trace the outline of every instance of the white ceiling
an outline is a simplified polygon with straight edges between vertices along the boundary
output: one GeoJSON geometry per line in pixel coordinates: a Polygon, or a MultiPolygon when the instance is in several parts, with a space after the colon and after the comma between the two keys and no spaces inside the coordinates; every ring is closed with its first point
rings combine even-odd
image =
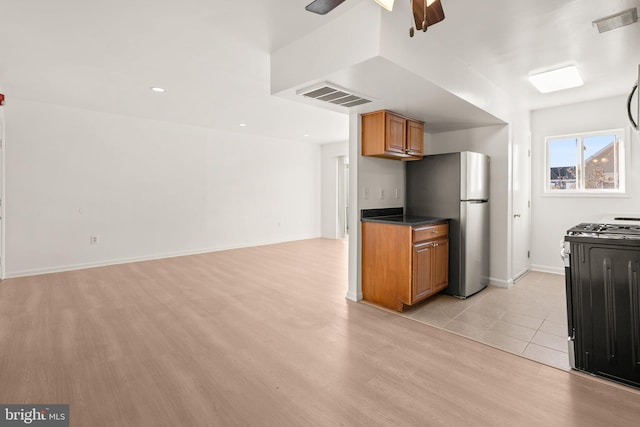
{"type": "Polygon", "coordinates": [[[438,34],[440,42],[459,53],[459,57],[471,67],[491,80],[532,110],[628,93],[638,77],[638,66],[640,62],[640,23],[599,34],[592,24],[594,20],[640,5],[638,0],[486,0],[479,1],[463,0],[443,0],[446,4],[446,18],[441,28],[433,27],[442,32],[438,34]],[[527,79],[530,72],[547,70],[565,64],[576,64],[585,81],[585,86],[551,94],[540,94],[530,84],[527,79]],[[456,28],[450,23],[464,20],[464,25],[456,28]]]}
{"type": "MultiPolygon", "coordinates": [[[[367,0],[348,0],[328,15],[318,16],[305,11],[304,7],[310,0],[256,0],[251,2],[232,0],[115,0],[99,3],[76,0],[36,0],[26,1],[0,0],[0,90],[7,95],[7,105],[12,97],[232,131],[253,133],[278,138],[324,143],[348,139],[348,115],[270,95],[270,52],[288,44],[367,0]],[[163,94],[151,93],[150,86],[163,86],[167,91],[163,94]]],[[[640,23],[600,35],[590,24],[594,19],[640,5],[638,0],[442,0],[446,19],[425,33],[417,32],[415,37],[431,37],[452,51],[461,62],[490,80],[531,109],[542,108],[627,93],[636,79],[640,55],[640,23]],[[566,63],[576,63],[586,80],[585,86],[554,94],[541,95],[535,92],[526,79],[529,72],[566,63]]],[[[409,16],[399,29],[408,38],[409,16]]],[[[406,8],[396,8],[393,13],[401,13],[406,8]]],[[[443,123],[443,129],[457,124],[443,123]]],[[[452,100],[451,108],[461,107],[452,100]]]]}

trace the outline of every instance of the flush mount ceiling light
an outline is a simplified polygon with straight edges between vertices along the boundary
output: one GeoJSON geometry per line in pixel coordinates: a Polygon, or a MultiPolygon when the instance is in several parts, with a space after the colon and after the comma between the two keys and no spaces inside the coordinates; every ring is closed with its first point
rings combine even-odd
{"type": "Polygon", "coordinates": [[[536,74],[533,74],[528,77],[529,81],[542,93],[548,93],[580,86],[584,84],[583,80],[576,67],[573,65],[536,74]]]}
{"type": "Polygon", "coordinates": [[[637,8],[632,8],[597,20],[592,22],[593,26],[601,33],[622,27],[628,25],[638,22],[637,8]]]}

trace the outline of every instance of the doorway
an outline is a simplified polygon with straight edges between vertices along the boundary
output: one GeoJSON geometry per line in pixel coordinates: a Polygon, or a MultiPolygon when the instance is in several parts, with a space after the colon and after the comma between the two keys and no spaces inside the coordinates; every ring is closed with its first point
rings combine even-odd
{"type": "Polygon", "coordinates": [[[338,189],[337,214],[338,220],[339,238],[347,238],[349,233],[349,160],[348,156],[338,156],[338,178],[337,176],[338,189]]]}
{"type": "Polygon", "coordinates": [[[530,202],[531,198],[531,159],[530,155],[531,151],[531,136],[530,133],[514,143],[512,152],[513,160],[512,185],[513,202],[512,220],[512,275],[514,282],[521,278],[528,272],[530,265],[530,244],[531,210],[530,202]]]}

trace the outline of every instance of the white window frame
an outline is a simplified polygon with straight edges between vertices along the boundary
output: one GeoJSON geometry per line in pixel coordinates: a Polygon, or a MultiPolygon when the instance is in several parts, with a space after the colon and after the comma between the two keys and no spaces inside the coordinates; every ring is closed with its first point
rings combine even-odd
{"type": "Polygon", "coordinates": [[[550,136],[545,138],[544,186],[544,194],[548,195],[569,196],[618,196],[626,194],[626,165],[627,161],[626,154],[626,147],[628,139],[628,135],[625,129],[613,129],[609,130],[575,133],[571,134],[550,136]],[[600,135],[617,135],[619,139],[617,147],[618,153],[616,161],[618,162],[619,188],[615,189],[584,189],[584,149],[576,149],[576,189],[550,189],[550,154],[549,145],[550,141],[560,139],[569,139],[574,138],[580,140],[580,148],[584,147],[584,139],[590,137],[600,135]]]}

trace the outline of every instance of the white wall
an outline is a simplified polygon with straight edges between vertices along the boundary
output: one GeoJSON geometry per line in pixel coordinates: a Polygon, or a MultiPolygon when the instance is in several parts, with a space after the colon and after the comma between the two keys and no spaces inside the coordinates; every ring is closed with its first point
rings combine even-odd
{"type": "Polygon", "coordinates": [[[339,158],[342,156],[348,157],[349,153],[349,145],[348,141],[322,145],[322,174],[321,178],[322,186],[321,212],[322,222],[322,237],[332,239],[341,238],[342,234],[339,229],[338,212],[338,186],[339,158]]]}
{"type": "Polygon", "coordinates": [[[432,134],[430,139],[431,143],[427,148],[428,154],[432,154],[462,151],[473,151],[486,154],[491,157],[490,172],[490,272],[490,280],[491,284],[503,287],[510,286],[510,235],[509,231],[510,217],[510,204],[509,147],[509,127],[505,125],[483,127],[451,132],[432,134]]]}
{"type": "Polygon", "coordinates": [[[402,207],[404,206],[405,181],[405,162],[397,160],[361,156],[359,164],[358,189],[359,209],[402,207]]]}
{"type": "Polygon", "coordinates": [[[6,273],[8,277],[134,260],[272,243],[320,236],[320,177],[321,149],[319,145],[291,142],[240,133],[232,133],[11,99],[6,108],[6,273]],[[89,245],[90,234],[99,234],[99,245],[89,245]]]}
{"type": "Polygon", "coordinates": [[[535,111],[532,114],[532,269],[559,273],[563,273],[563,264],[559,254],[560,244],[567,229],[581,222],[595,221],[609,213],[640,213],[640,143],[638,134],[629,130],[626,111],[626,96],[618,96],[594,101],[535,111]],[[545,137],[565,134],[615,129],[624,128],[629,136],[627,155],[626,181],[627,195],[612,197],[574,196],[555,196],[544,195],[545,165],[545,137]]]}

